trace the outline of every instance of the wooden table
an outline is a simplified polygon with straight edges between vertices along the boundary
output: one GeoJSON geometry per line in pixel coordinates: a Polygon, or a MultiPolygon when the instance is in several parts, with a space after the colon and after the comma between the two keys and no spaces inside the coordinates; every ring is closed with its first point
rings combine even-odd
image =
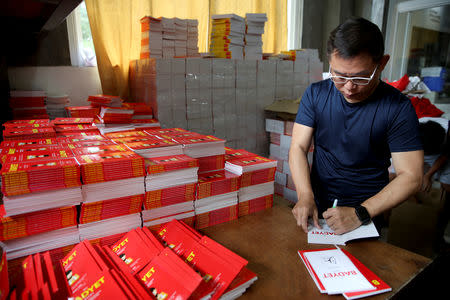
{"type": "MultiPolygon", "coordinates": [[[[258,279],[245,293],[240,299],[345,299],[341,296],[330,296],[320,293],[298,255],[296,250],[305,249],[316,249],[330,247],[330,245],[316,245],[307,243],[307,235],[297,226],[289,205],[285,199],[276,199],[273,208],[244,217],[237,220],[201,230],[201,232],[214,239],[243,257],[249,261],[248,268],[258,274],[258,279]]],[[[406,286],[411,284],[414,278],[428,267],[432,261],[425,257],[377,240],[370,240],[350,241],[343,248],[347,250],[393,288],[394,291],[371,297],[370,299],[381,299],[392,298],[399,295],[399,291],[407,290],[406,286]]]]}

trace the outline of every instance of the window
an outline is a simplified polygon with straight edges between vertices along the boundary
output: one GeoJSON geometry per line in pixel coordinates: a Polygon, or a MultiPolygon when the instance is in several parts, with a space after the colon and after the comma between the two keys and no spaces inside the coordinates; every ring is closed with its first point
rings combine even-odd
{"type": "Polygon", "coordinates": [[[97,66],[96,58],[90,26],[84,1],[67,17],[67,24],[71,62],[72,66],[88,67],[97,66]]]}

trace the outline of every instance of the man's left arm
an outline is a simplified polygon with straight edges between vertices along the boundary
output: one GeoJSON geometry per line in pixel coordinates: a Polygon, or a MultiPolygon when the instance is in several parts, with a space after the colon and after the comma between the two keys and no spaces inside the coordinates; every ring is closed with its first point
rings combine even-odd
{"type": "MultiPolygon", "coordinates": [[[[423,150],[418,151],[396,152],[392,153],[392,160],[397,176],[377,194],[360,204],[365,207],[372,218],[390,209],[395,207],[403,202],[409,197],[419,191],[421,187],[423,172],[423,150]]],[[[322,214],[327,223],[338,235],[352,230],[358,227],[362,224],[357,216],[354,208],[350,207],[338,207],[334,208],[330,208],[322,214]]]]}

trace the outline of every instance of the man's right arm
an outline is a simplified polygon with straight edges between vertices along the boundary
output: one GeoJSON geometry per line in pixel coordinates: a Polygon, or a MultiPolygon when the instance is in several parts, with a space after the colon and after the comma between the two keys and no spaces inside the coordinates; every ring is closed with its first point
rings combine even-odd
{"type": "Polygon", "coordinates": [[[309,163],[308,165],[307,156],[311,143],[314,130],[313,128],[297,123],[294,123],[292,135],[292,139],[289,154],[289,164],[293,180],[296,188],[298,200],[292,211],[297,221],[297,225],[307,232],[308,218],[312,216],[315,227],[320,228],[318,221],[318,212],[314,200],[314,196],[311,185],[309,163]]]}

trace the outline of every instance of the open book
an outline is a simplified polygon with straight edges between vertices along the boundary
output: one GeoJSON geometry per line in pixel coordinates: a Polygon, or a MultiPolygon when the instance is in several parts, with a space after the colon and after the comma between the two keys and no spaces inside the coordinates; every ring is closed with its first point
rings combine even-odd
{"type": "Polygon", "coordinates": [[[366,225],[362,225],[359,227],[349,232],[339,235],[334,232],[326,223],[325,219],[319,219],[319,224],[323,228],[321,229],[314,227],[311,220],[308,226],[308,243],[317,244],[324,244],[345,245],[346,241],[363,238],[378,237],[379,234],[373,222],[366,225]]]}

